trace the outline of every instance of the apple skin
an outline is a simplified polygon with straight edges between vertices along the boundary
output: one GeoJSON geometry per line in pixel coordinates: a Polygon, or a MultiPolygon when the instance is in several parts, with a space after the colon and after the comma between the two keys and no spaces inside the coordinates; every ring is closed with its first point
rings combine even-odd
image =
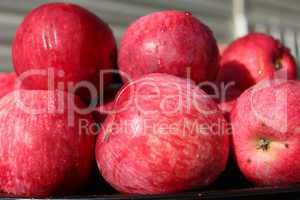
{"type": "Polygon", "coordinates": [[[285,186],[300,183],[300,162],[299,158],[300,150],[300,136],[299,132],[300,122],[300,104],[299,100],[300,96],[300,82],[291,80],[287,81],[264,81],[245,91],[238,99],[236,106],[231,115],[233,135],[233,141],[236,159],[240,169],[248,180],[258,186],[285,186]]]}
{"type": "MultiPolygon", "coordinates": [[[[210,29],[196,18],[191,15],[191,13],[172,10],[166,10],[152,13],[142,17],[137,20],[130,25],[122,39],[119,51],[118,64],[120,70],[132,79],[135,79],[149,73],[166,73],[177,76],[186,78],[190,78],[197,83],[204,81],[211,81],[215,79],[218,71],[219,53],[216,41],[210,29]]],[[[123,81],[128,81],[127,77],[122,76],[123,81]]]]}
{"type": "Polygon", "coordinates": [[[13,72],[6,73],[2,72],[1,74],[0,72],[0,98],[1,98],[15,89],[16,83],[16,74],[13,72]]]}
{"type": "Polygon", "coordinates": [[[94,159],[94,150],[95,136],[90,132],[80,129],[79,120],[85,120],[90,123],[93,123],[91,115],[83,115],[75,113],[74,118],[74,126],[68,126],[68,106],[69,100],[74,101],[79,108],[84,106],[78,99],[71,94],[62,91],[30,90],[16,90],[3,97],[0,101],[0,186],[0,191],[18,196],[44,196],[68,194],[74,194],[85,187],[90,177],[94,159]],[[38,113],[34,113],[34,110],[49,109],[48,112],[38,113]],[[57,107],[63,103],[64,107],[57,107]],[[26,108],[22,107],[24,104],[26,108]]]}
{"type": "MultiPolygon", "coordinates": [[[[29,70],[46,70],[50,68],[54,68],[54,77],[55,89],[60,89],[57,85],[58,81],[65,84],[63,89],[67,91],[67,83],[77,83],[83,81],[88,81],[101,89],[110,82],[110,75],[104,76],[104,84],[99,86],[100,70],[111,69],[116,62],[116,46],[114,37],[111,30],[108,25],[95,15],[80,6],[68,3],[48,3],[40,6],[33,10],[26,16],[21,24],[18,28],[13,42],[12,51],[12,55],[13,65],[17,74],[20,75],[29,70]]],[[[32,75],[22,81],[23,86],[29,89],[49,89],[48,84],[48,77],[45,75],[32,75]]]]}
{"type": "Polygon", "coordinates": [[[243,91],[260,81],[264,79],[278,78],[285,79],[296,79],[297,75],[297,66],[295,61],[289,50],[278,41],[271,36],[261,33],[249,33],[249,34],[234,41],[226,48],[221,57],[221,63],[217,78],[217,82],[223,82],[227,83],[234,82],[235,84],[234,88],[243,91]]]}
{"type": "Polygon", "coordinates": [[[103,124],[102,130],[97,139],[96,146],[96,158],[99,169],[102,175],[114,188],[123,193],[140,194],[161,194],[177,192],[194,188],[207,186],[214,181],[225,168],[229,151],[228,136],[221,128],[220,132],[210,129],[213,124],[219,122],[226,123],[224,117],[218,109],[216,103],[192,82],[186,79],[182,79],[172,75],[155,73],[146,75],[124,86],[118,94],[113,107],[115,113],[108,116],[103,124]],[[199,132],[197,128],[192,128],[188,123],[196,125],[206,124],[210,130],[206,132],[199,132]],[[204,113],[211,110],[212,114],[204,113]],[[165,125],[173,126],[166,129],[165,125]]]}

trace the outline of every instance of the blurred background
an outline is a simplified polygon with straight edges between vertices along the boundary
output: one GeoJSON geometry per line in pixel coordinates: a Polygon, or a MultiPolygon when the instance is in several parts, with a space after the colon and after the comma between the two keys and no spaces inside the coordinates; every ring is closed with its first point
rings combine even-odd
{"type": "MultiPolygon", "coordinates": [[[[300,0],[66,0],[63,2],[71,2],[79,4],[95,13],[110,25],[118,42],[119,42],[128,25],[137,18],[151,12],[166,9],[177,9],[191,12],[197,17],[211,28],[219,44],[223,46],[231,42],[234,38],[242,36],[248,32],[255,31],[268,33],[281,40],[285,45],[289,47],[299,63],[300,59],[298,48],[300,45],[300,0]]],[[[10,71],[12,67],[10,55],[11,43],[16,29],[28,11],[41,4],[54,1],[40,0],[0,0],[0,71],[10,71]]]]}

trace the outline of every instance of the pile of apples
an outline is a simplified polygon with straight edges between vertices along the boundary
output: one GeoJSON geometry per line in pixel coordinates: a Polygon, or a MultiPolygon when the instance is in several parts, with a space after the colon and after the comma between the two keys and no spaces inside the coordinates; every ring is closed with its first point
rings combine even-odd
{"type": "Polygon", "coordinates": [[[271,36],[260,33],[251,33],[232,42],[220,56],[216,41],[210,29],[190,13],[172,10],[155,12],[139,18],[128,27],[117,53],[115,38],[109,26],[95,15],[78,5],[62,3],[49,3],[32,10],[18,28],[12,46],[12,61],[15,72],[0,75],[0,191],[19,196],[46,196],[75,194],[87,188],[91,179],[93,167],[96,163],[101,174],[108,183],[119,192],[134,194],[167,194],[209,186],[225,170],[230,152],[234,157],[237,165],[248,180],[258,186],[282,186],[300,183],[300,93],[300,84],[297,79],[297,66],[289,50],[271,36]],[[111,89],[116,73],[120,74],[123,84],[116,92],[111,89]]]}

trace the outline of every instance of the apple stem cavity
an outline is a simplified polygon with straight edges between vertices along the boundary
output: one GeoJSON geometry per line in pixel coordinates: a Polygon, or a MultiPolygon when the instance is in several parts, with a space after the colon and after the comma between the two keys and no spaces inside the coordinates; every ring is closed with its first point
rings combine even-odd
{"type": "Polygon", "coordinates": [[[270,141],[264,138],[260,138],[257,145],[256,149],[260,150],[260,149],[264,151],[267,151],[269,149],[270,141]]]}

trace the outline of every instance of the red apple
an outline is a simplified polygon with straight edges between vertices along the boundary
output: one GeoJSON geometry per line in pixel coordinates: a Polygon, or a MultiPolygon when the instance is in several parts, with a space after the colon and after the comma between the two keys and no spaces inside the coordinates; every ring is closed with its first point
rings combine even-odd
{"type": "Polygon", "coordinates": [[[128,75],[131,79],[135,79],[145,74],[156,72],[161,73],[166,73],[181,77],[185,77],[190,78],[196,82],[211,81],[215,79],[218,68],[219,55],[216,41],[210,29],[191,14],[192,13],[177,11],[161,11],[149,14],[140,18],[130,25],[125,34],[122,40],[118,60],[119,68],[123,73],[123,80],[128,82],[128,75]]]}
{"type": "MultiPolygon", "coordinates": [[[[99,71],[107,69],[112,69],[116,59],[115,42],[112,32],[108,25],[96,16],[80,6],[68,3],[47,3],[33,10],[27,15],[22,23],[17,30],[13,44],[12,53],[13,65],[18,75],[22,77],[22,81],[23,85],[30,89],[49,89],[47,74],[54,82],[54,88],[63,89],[67,90],[67,83],[72,83],[76,84],[82,81],[92,82],[97,88],[99,85],[99,71]],[[58,82],[65,83],[65,89],[57,86],[58,82]],[[28,74],[29,71],[34,74],[28,74]]],[[[109,76],[105,76],[104,85],[108,82],[109,76]]]]}
{"type": "Polygon", "coordinates": [[[243,91],[260,81],[264,79],[277,78],[292,79],[296,79],[297,75],[297,67],[294,59],[289,50],[285,47],[277,40],[270,36],[262,33],[251,33],[234,41],[226,48],[221,58],[221,64],[217,79],[220,82],[230,83],[231,82],[235,83],[234,88],[243,91]]]}
{"type": "Polygon", "coordinates": [[[299,158],[300,152],[300,85],[298,81],[264,81],[244,92],[238,100],[235,108],[231,115],[233,135],[233,140],[235,153],[238,164],[241,170],[248,180],[259,186],[276,186],[296,184],[300,184],[300,162],[299,158]]]}
{"type": "Polygon", "coordinates": [[[69,93],[61,91],[31,90],[16,90],[3,97],[0,101],[0,191],[19,196],[45,196],[63,194],[76,193],[85,186],[90,176],[94,158],[94,136],[90,130],[85,127],[92,123],[92,116],[78,113],[73,113],[73,103],[79,108],[84,107],[80,100],[69,93]]]}
{"type": "Polygon", "coordinates": [[[14,72],[9,72],[11,73],[0,73],[0,98],[1,98],[15,89],[16,75],[14,72]]]}
{"type": "Polygon", "coordinates": [[[117,190],[124,193],[147,194],[160,194],[178,192],[193,188],[206,186],[213,182],[224,169],[226,164],[228,153],[228,136],[224,131],[225,120],[214,101],[193,83],[186,79],[182,79],[172,75],[155,73],[157,74],[149,74],[126,85],[120,90],[114,103],[114,114],[109,115],[103,124],[102,131],[98,137],[96,145],[96,158],[99,169],[105,179],[117,190]]]}

